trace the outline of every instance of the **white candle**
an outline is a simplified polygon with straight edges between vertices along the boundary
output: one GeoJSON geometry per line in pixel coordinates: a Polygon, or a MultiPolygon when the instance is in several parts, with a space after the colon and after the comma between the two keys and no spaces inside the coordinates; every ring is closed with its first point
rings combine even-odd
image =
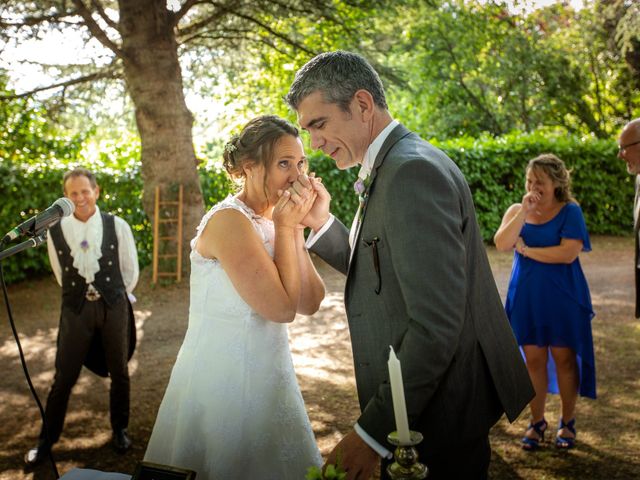
{"type": "Polygon", "coordinates": [[[398,435],[398,439],[402,444],[406,444],[410,443],[410,434],[407,415],[401,368],[401,364],[394,351],[392,346],[390,346],[390,353],[388,363],[389,374],[391,387],[396,427],[398,435]]]}

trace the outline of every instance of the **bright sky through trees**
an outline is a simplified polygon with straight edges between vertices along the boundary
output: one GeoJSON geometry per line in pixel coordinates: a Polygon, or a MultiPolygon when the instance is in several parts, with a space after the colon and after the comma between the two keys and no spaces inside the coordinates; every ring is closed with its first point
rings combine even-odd
{"type": "MultiPolygon", "coordinates": [[[[110,61],[113,53],[103,47],[93,36],[86,45],[78,35],[69,34],[73,30],[67,30],[64,34],[55,29],[42,34],[40,40],[28,40],[16,45],[0,45],[0,69],[7,70],[9,77],[8,87],[20,93],[53,84],[57,69],[53,66],[50,76],[42,65],[90,64],[92,60],[99,65],[110,61]]],[[[224,113],[224,106],[215,104],[211,98],[203,98],[187,89],[186,100],[189,108],[195,115],[197,120],[194,132],[196,143],[207,142],[209,135],[206,130],[212,129],[220,134],[216,119],[224,113]]],[[[577,9],[582,8],[585,3],[593,0],[508,0],[514,12],[522,11],[529,12],[535,9],[564,1],[577,9]]],[[[106,99],[102,107],[107,107],[110,115],[120,116],[126,106],[124,96],[122,101],[106,99]]],[[[36,98],[45,98],[57,90],[49,90],[38,94],[36,98]]],[[[179,0],[168,0],[171,9],[179,8],[179,0]]],[[[223,93],[223,85],[217,91],[223,93]]]]}

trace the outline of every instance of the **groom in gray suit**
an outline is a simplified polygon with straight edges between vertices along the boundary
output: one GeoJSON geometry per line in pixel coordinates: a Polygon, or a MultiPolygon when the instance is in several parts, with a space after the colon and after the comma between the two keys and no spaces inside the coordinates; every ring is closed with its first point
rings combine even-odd
{"type": "MultiPolygon", "coordinates": [[[[459,478],[486,479],[491,452],[487,433],[504,412],[512,422],[535,394],[499,297],[481,238],[470,190],[459,168],[443,153],[391,118],[387,107],[383,86],[375,70],[361,56],[341,50],[316,56],[299,70],[285,99],[297,113],[300,126],[311,134],[311,146],[332,157],[339,169],[361,166],[356,189],[360,194],[360,206],[350,230],[329,213],[329,192],[312,179],[319,196],[304,224],[313,229],[306,245],[336,269],[346,274],[345,303],[350,330],[361,414],[354,428],[337,444],[327,461],[334,464],[338,455],[350,479],[369,479],[381,457],[384,465],[391,457],[393,446],[387,442],[387,435],[396,429],[387,366],[390,344],[401,361],[408,417],[411,429],[423,433],[424,441],[418,446],[420,459],[430,467],[430,480],[459,478]]],[[[309,183],[302,177],[292,187],[301,191],[309,183]]]]}

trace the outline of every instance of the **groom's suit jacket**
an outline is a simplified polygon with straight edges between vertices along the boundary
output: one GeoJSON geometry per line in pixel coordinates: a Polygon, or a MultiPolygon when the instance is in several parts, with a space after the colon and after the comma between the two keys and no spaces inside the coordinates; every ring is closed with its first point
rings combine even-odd
{"type": "Polygon", "coordinates": [[[453,445],[485,435],[504,411],[512,422],[532,398],[534,393],[528,374],[499,297],[475,215],[471,192],[460,170],[445,154],[399,124],[386,139],[375,161],[362,221],[352,253],[348,243],[348,229],[337,219],[310,249],[346,276],[345,302],[351,337],[361,415],[357,423],[380,443],[392,449],[385,439],[395,427],[387,364],[390,344],[395,349],[401,362],[410,427],[426,436],[421,447],[453,445]]]}

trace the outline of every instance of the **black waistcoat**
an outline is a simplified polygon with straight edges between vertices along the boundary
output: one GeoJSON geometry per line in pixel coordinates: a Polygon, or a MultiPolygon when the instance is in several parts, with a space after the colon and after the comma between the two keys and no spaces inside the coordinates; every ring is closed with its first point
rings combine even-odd
{"type": "MultiPolygon", "coordinates": [[[[119,265],[118,244],[115,228],[115,221],[113,215],[101,212],[103,227],[103,236],[101,250],[103,255],[99,260],[100,270],[95,274],[95,278],[92,283],[101,295],[107,306],[112,305],[127,292],[123,281],[119,265]]],[[[85,296],[88,286],[85,278],[80,275],[78,271],[73,265],[73,259],[70,248],[64,238],[60,224],[58,223],[49,229],[49,234],[54,244],[62,271],[62,286],[63,304],[68,306],[78,314],[86,301],[85,296]]]]}

